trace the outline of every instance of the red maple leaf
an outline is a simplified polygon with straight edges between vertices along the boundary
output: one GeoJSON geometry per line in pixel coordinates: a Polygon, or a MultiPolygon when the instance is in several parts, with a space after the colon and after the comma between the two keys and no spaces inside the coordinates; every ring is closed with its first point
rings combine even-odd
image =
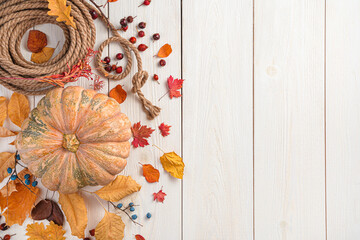
{"type": "Polygon", "coordinates": [[[171,76],[170,76],[167,81],[168,83],[169,93],[171,100],[174,97],[181,97],[181,93],[178,90],[182,88],[182,85],[184,80],[180,79],[175,79],[171,76]]]}
{"type": "Polygon", "coordinates": [[[169,131],[171,126],[167,125],[163,123],[159,126],[159,128],[163,137],[168,136],[170,134],[169,131]]]}
{"type": "Polygon", "coordinates": [[[163,192],[162,189],[157,193],[153,193],[154,199],[154,201],[162,202],[162,204],[165,198],[166,194],[166,193],[163,192]]]}
{"type": "Polygon", "coordinates": [[[148,140],[147,142],[146,138],[150,137],[151,133],[155,130],[150,128],[145,125],[141,126],[140,122],[136,123],[135,123],[131,129],[133,135],[133,139],[132,144],[136,149],[139,146],[144,147],[145,145],[149,145],[148,140]]]}

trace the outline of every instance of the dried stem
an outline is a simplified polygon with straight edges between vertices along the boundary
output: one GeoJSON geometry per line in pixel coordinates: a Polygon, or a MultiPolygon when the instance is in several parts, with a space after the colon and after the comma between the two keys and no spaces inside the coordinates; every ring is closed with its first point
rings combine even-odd
{"type": "MultiPolygon", "coordinates": [[[[143,227],[143,225],[139,223],[132,219],[130,215],[125,211],[131,207],[129,206],[123,209],[117,207],[113,202],[109,201],[109,202],[115,209],[120,210],[126,214],[134,224],[136,224],[142,227],[143,227]]],[[[136,206],[140,206],[138,205],[133,205],[136,206]]]]}
{"type": "Polygon", "coordinates": [[[160,97],[158,101],[159,101],[165,96],[169,93],[169,89],[164,95],[160,97]]]}

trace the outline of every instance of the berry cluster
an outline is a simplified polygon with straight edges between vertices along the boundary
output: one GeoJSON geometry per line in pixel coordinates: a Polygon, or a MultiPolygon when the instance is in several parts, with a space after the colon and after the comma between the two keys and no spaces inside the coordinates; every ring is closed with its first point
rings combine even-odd
{"type": "MultiPolygon", "coordinates": [[[[118,74],[122,73],[123,71],[123,70],[122,66],[117,66],[117,64],[110,65],[111,60],[108,56],[104,58],[102,62],[103,63],[105,64],[104,68],[107,72],[111,73],[110,72],[114,71],[118,74]]],[[[116,59],[119,60],[123,59],[124,55],[122,53],[118,53],[117,55],[116,53],[116,59]]]]}
{"type": "MultiPolygon", "coordinates": [[[[5,231],[9,229],[11,227],[9,226],[5,223],[1,223],[3,224],[0,224],[0,229],[1,231],[5,231]]],[[[12,236],[16,235],[15,234],[11,235],[7,234],[1,238],[0,236],[0,239],[3,240],[10,240],[12,236]]],[[[0,217],[1,219],[1,214],[0,217]]]]}
{"type": "Polygon", "coordinates": [[[126,31],[128,30],[128,24],[133,22],[135,17],[129,16],[126,18],[122,18],[120,21],[121,29],[119,30],[126,31]]]}
{"type": "MultiPolygon", "coordinates": [[[[37,181],[33,181],[31,184],[30,176],[31,175],[27,174],[24,176],[24,180],[23,184],[27,185],[31,185],[30,184],[34,187],[35,187],[39,184],[38,183],[37,181]]],[[[7,168],[7,171],[10,175],[11,173],[10,180],[14,181],[14,180],[18,179],[17,173],[16,171],[16,167],[14,168],[9,168],[11,167],[7,168]]],[[[18,163],[18,162],[20,159],[21,161],[19,153],[15,155],[16,163],[18,163]]],[[[20,181],[22,182],[21,178],[20,181]]]]}

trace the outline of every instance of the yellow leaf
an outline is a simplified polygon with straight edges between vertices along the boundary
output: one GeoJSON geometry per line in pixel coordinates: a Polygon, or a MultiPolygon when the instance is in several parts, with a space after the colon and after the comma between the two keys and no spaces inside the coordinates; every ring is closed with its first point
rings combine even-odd
{"type": "Polygon", "coordinates": [[[3,126],[5,120],[7,116],[7,109],[6,98],[1,96],[0,99],[0,126],[3,126]]]}
{"type": "Polygon", "coordinates": [[[95,230],[95,236],[96,240],[119,240],[124,238],[124,231],[125,225],[122,220],[121,217],[113,213],[110,213],[106,211],[104,216],[103,218],[96,227],[95,230]]]}
{"type": "Polygon", "coordinates": [[[0,137],[7,137],[14,136],[18,133],[13,131],[7,129],[7,128],[0,126],[0,137]]]}
{"type": "Polygon", "coordinates": [[[11,121],[18,126],[21,127],[22,122],[27,118],[30,112],[30,108],[29,103],[27,97],[21,94],[14,92],[11,97],[8,106],[8,114],[11,121]]]}
{"type": "Polygon", "coordinates": [[[185,164],[183,162],[182,158],[179,156],[174,152],[169,152],[171,153],[164,153],[164,155],[160,157],[161,164],[162,164],[164,169],[172,175],[173,177],[181,179],[183,178],[185,164]]]}
{"type": "Polygon", "coordinates": [[[48,47],[44,47],[41,52],[37,53],[32,53],[31,57],[31,61],[35,63],[40,64],[47,62],[52,56],[55,50],[54,48],[48,47]]]}
{"type": "Polygon", "coordinates": [[[2,182],[9,174],[7,171],[8,167],[13,168],[15,167],[15,153],[3,152],[1,152],[0,155],[0,182],[2,182]]]}
{"type": "Polygon", "coordinates": [[[17,191],[15,182],[13,181],[11,181],[0,190],[0,194],[5,197],[8,196],[10,196],[12,193],[13,192],[17,191]]]}
{"type": "Polygon", "coordinates": [[[87,211],[84,199],[78,193],[68,194],[63,194],[59,193],[59,202],[65,214],[67,221],[68,221],[71,228],[72,235],[76,236],[79,238],[84,238],[85,236],[84,232],[87,225],[88,218],[87,217],[87,211]]]}
{"type": "Polygon", "coordinates": [[[115,202],[119,201],[126,196],[133,193],[138,191],[141,189],[141,185],[139,185],[136,181],[131,178],[131,176],[117,176],[116,179],[109,184],[107,185],[95,192],[99,197],[107,201],[110,201],[115,202]]]}
{"type": "Polygon", "coordinates": [[[48,10],[48,15],[53,16],[57,16],[57,19],[55,19],[59,22],[65,21],[66,25],[72,26],[75,30],[76,29],[76,25],[72,16],[70,16],[71,10],[71,6],[66,6],[66,0],[48,0],[49,4],[48,7],[50,10],[49,12],[48,10]]]}
{"type": "Polygon", "coordinates": [[[43,223],[35,223],[27,225],[26,231],[27,231],[26,235],[29,236],[28,240],[65,240],[65,239],[64,235],[66,231],[60,226],[56,225],[52,220],[49,225],[45,228],[43,223]]]}

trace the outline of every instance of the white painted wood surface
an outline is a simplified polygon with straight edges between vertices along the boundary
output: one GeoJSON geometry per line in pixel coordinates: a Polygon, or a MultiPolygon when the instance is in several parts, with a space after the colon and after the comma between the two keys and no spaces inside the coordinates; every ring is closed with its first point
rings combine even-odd
{"type": "MultiPolygon", "coordinates": [[[[104,9],[111,21],[117,25],[122,17],[137,15],[135,21],[123,35],[127,38],[136,35],[136,22],[147,21],[146,37],[137,40],[150,46],[142,55],[145,69],[151,74],[159,74],[161,86],[150,79],[143,89],[146,96],[162,108],[161,115],[153,121],[147,120],[136,97],[131,94],[121,107],[134,123],[139,121],[156,129],[149,142],[169,151],[175,151],[183,156],[186,167],[183,181],[173,179],[162,169],[159,159],[161,152],[152,147],[133,149],[124,173],[133,176],[143,187],[140,192],[124,199],[123,204],[131,202],[141,205],[135,209],[144,227],[135,226],[122,214],[126,227],[126,239],[134,239],[134,235],[140,233],[147,239],[200,240],[204,239],[315,240],[360,240],[360,165],[358,161],[360,154],[359,93],[360,43],[360,3],[356,0],[173,0],[153,0],[148,7],[137,7],[142,1],[120,0],[104,9]],[[158,98],[166,92],[166,78],[170,75],[185,79],[182,99],[163,99],[158,103],[158,98]],[[161,170],[160,183],[148,184],[142,176],[139,162],[153,164],[161,170]],[[172,44],[173,52],[164,68],[158,67],[158,59],[153,56],[164,43],[172,44]],[[151,195],[162,187],[168,195],[164,204],[154,203],[151,195]],[[159,134],[158,125],[163,122],[172,125],[170,136],[164,138],[159,134]],[[151,33],[160,32],[161,40],[154,43],[150,40],[151,33]],[[147,211],[154,215],[149,221],[145,219],[147,211]]],[[[89,211],[89,229],[93,229],[105,213],[96,200],[87,195],[89,211]]],[[[55,26],[36,26],[49,35],[51,45],[55,47],[62,34],[55,26]]],[[[118,82],[104,79],[105,85],[101,92],[106,93],[120,83],[127,90],[132,89],[130,76],[118,82]]],[[[108,37],[108,31],[97,21],[97,46],[108,37]]],[[[15,226],[8,232],[17,234],[13,239],[25,239],[25,227],[15,226]]],[[[6,145],[15,138],[0,139],[0,151],[14,151],[13,147],[6,145]]],[[[113,58],[121,50],[115,43],[103,52],[113,58]]],[[[91,81],[81,80],[72,84],[90,88],[91,81]]],[[[0,96],[10,97],[12,92],[0,86],[0,96]]],[[[42,97],[29,97],[33,108],[42,97]]],[[[75,239],[66,224],[67,239],[75,239]]],[[[8,120],[4,125],[16,129],[8,120]]],[[[29,58],[29,54],[24,50],[24,55],[29,58]]],[[[24,225],[33,221],[28,219],[24,225]]]]}

